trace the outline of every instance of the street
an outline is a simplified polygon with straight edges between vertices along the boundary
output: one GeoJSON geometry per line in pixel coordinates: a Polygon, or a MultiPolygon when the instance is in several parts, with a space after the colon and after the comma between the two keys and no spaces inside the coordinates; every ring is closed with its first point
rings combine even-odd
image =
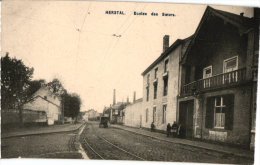
{"type": "Polygon", "coordinates": [[[235,156],[198,148],[191,147],[159,140],[127,132],[127,131],[110,127],[108,128],[98,128],[98,123],[89,123],[83,132],[80,139],[83,147],[86,151],[88,156],[92,159],[127,160],[137,160],[160,161],[183,162],[193,162],[216,163],[226,163],[230,164],[237,163],[251,163],[254,161],[248,159],[235,156]]]}
{"type": "Polygon", "coordinates": [[[81,154],[77,153],[74,145],[76,132],[60,132],[62,133],[57,133],[42,135],[23,136],[17,137],[6,138],[2,139],[2,154],[2,158],[19,158],[17,157],[26,158],[81,158],[81,154]]]}
{"type": "Polygon", "coordinates": [[[78,129],[73,131],[50,133],[45,134],[20,136],[15,137],[2,138],[2,158],[59,158],[80,159],[84,158],[76,146],[79,141],[86,154],[90,159],[109,160],[126,160],[149,161],[159,161],[182,162],[192,162],[215,163],[224,163],[228,164],[245,163],[253,163],[253,160],[248,158],[236,156],[232,154],[221,153],[216,151],[193,147],[192,146],[179,144],[137,134],[111,126],[107,128],[99,128],[99,122],[88,122],[85,127],[80,127],[83,129],[78,129]]]}

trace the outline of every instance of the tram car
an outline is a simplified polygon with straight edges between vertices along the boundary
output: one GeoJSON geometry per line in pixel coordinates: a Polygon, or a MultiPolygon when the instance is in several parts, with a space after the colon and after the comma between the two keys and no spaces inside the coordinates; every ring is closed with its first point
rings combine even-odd
{"type": "Polygon", "coordinates": [[[99,129],[100,128],[104,127],[102,128],[108,128],[109,117],[104,116],[100,117],[99,129]]]}

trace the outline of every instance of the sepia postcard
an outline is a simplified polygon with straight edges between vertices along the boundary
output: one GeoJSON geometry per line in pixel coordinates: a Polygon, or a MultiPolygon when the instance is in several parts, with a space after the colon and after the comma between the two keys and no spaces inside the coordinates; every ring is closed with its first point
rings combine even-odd
{"type": "Polygon", "coordinates": [[[255,164],[256,138],[257,94],[258,70],[260,8],[230,5],[146,2],[78,1],[71,0],[57,1],[11,1],[3,0],[1,6],[1,155],[1,159],[18,158],[22,161],[27,158],[48,159],[84,159],[89,162],[96,160],[120,160],[145,162],[149,161],[177,163],[251,164],[255,164]]]}

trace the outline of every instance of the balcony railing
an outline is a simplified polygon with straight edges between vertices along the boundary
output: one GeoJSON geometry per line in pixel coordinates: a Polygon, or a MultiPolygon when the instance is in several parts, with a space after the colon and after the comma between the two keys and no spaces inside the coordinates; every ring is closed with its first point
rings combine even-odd
{"type": "Polygon", "coordinates": [[[224,87],[236,85],[246,81],[246,68],[242,68],[244,69],[240,69],[230,72],[217,75],[207,78],[198,80],[185,85],[182,87],[181,92],[182,95],[196,95],[196,93],[201,92],[208,90],[224,87]]]}

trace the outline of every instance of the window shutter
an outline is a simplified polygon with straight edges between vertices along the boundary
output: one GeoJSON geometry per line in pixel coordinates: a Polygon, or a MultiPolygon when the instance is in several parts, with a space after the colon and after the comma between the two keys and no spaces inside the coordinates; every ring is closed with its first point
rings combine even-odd
{"type": "Polygon", "coordinates": [[[230,95],[224,95],[223,98],[224,105],[226,106],[225,113],[225,129],[227,130],[231,130],[233,129],[233,125],[234,109],[234,95],[232,94],[230,95]]]}
{"type": "Polygon", "coordinates": [[[214,97],[209,97],[208,99],[207,97],[206,108],[206,116],[205,127],[208,128],[213,128],[214,120],[214,97]]]}

